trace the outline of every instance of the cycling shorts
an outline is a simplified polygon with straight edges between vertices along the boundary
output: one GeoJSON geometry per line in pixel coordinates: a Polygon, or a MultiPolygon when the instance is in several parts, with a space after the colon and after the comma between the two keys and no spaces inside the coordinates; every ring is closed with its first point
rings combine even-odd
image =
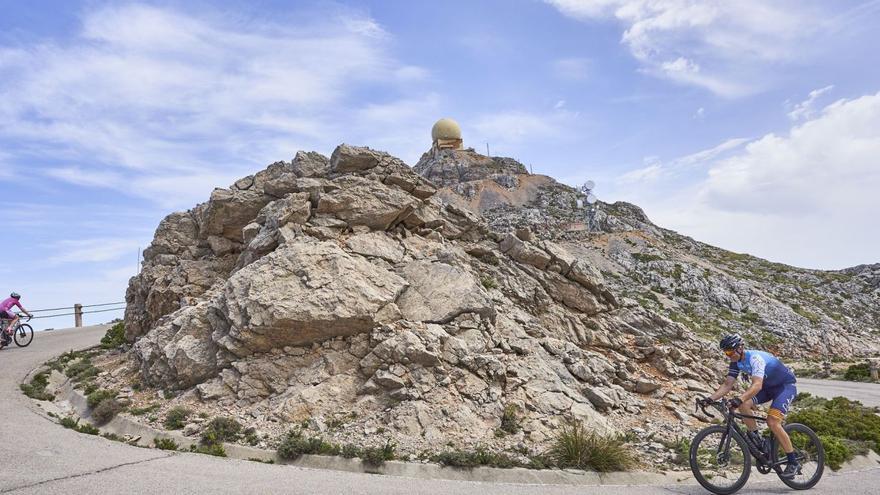
{"type": "Polygon", "coordinates": [[[785,383],[768,388],[762,388],[752,399],[755,404],[761,404],[772,401],[768,412],[768,416],[773,416],[783,420],[789,410],[794,399],[797,394],[796,383],[785,383]]]}
{"type": "Polygon", "coordinates": [[[7,311],[0,311],[0,318],[12,320],[13,319],[17,317],[14,313],[7,311]]]}

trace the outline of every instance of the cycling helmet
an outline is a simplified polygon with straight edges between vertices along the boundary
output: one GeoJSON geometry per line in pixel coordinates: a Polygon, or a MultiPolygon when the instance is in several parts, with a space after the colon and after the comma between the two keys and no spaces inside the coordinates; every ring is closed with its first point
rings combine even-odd
{"type": "Polygon", "coordinates": [[[744,344],[744,339],[738,334],[732,334],[723,337],[719,344],[719,345],[722,350],[734,349],[744,344]]]}
{"type": "Polygon", "coordinates": [[[15,299],[19,299],[21,298],[20,294],[16,293],[17,292],[12,292],[10,295],[10,297],[15,299]]]}

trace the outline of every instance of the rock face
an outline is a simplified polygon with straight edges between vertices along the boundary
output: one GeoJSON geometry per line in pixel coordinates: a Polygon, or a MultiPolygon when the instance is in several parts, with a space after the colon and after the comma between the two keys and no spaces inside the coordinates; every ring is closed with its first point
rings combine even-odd
{"type": "MultiPolygon", "coordinates": [[[[448,444],[512,446],[524,440],[545,446],[562,420],[577,419],[602,432],[629,426],[648,407],[680,432],[687,420],[661,407],[694,389],[688,383],[715,381],[714,344],[697,337],[696,327],[667,308],[685,308],[676,290],[735,312],[755,311],[761,322],[785,313],[786,305],[695,257],[699,245],[650,224],[640,209],[625,205],[600,205],[596,231],[574,231],[566,227],[578,219],[574,191],[546,177],[528,175],[522,165],[510,159],[482,157],[472,151],[446,150],[424,156],[414,170],[395,157],[368,148],[340,145],[330,157],[300,151],[291,163],[279,162],[224,189],[216,189],[207,202],[164,218],[145,254],[143,271],[131,280],[126,297],[126,338],[132,345],[129,355],[147,385],[183,390],[186,396],[268,422],[328,421],[344,411],[356,412],[358,419],[343,435],[366,435],[386,427],[407,452],[448,444]],[[508,437],[494,434],[508,405],[517,409],[521,432],[508,437]],[[651,254],[676,243],[676,258],[651,254]],[[644,305],[648,286],[655,297],[644,305]]],[[[825,336],[816,345],[838,350],[846,338],[825,336]]]]}

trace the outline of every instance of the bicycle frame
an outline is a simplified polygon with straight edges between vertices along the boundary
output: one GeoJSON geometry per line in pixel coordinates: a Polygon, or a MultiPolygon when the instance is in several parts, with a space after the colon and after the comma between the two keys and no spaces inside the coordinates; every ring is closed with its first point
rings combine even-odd
{"type": "MultiPolygon", "coordinates": [[[[742,430],[735,420],[752,419],[759,421],[766,422],[767,417],[749,415],[736,412],[727,408],[727,401],[710,404],[720,412],[725,419],[726,427],[726,431],[720,443],[716,456],[729,452],[729,448],[732,434],[736,434],[744,440],[749,449],[750,454],[757,460],[759,468],[772,469],[778,472],[781,470],[781,466],[787,463],[787,459],[782,459],[771,463],[769,457],[769,452],[763,453],[742,430]]],[[[712,418],[716,417],[710,413],[703,407],[703,412],[712,418]]]]}

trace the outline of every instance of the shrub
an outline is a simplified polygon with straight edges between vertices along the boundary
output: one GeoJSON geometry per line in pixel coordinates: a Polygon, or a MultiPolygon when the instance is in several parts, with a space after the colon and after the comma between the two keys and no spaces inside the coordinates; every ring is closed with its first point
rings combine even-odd
{"type": "Polygon", "coordinates": [[[858,363],[860,364],[855,364],[848,367],[844,374],[844,379],[850,381],[854,381],[867,382],[871,381],[870,372],[870,367],[868,363],[858,363]]]}
{"type": "Polygon", "coordinates": [[[871,442],[874,451],[880,452],[880,416],[876,415],[873,409],[862,406],[859,402],[849,400],[843,397],[837,397],[830,400],[816,400],[813,407],[797,410],[789,414],[788,421],[806,424],[821,436],[831,436],[843,439],[871,442]]]}
{"type": "Polygon", "coordinates": [[[99,402],[97,406],[93,409],[91,417],[99,424],[105,424],[111,420],[120,412],[124,409],[121,403],[114,398],[105,398],[99,402]]]}
{"type": "Polygon", "coordinates": [[[471,468],[479,466],[486,466],[502,468],[506,468],[515,467],[520,465],[516,460],[503,453],[490,452],[486,448],[481,446],[474,451],[464,451],[460,450],[446,451],[441,452],[431,457],[432,461],[442,465],[463,468],[471,468]]]}
{"type": "Polygon", "coordinates": [[[33,399],[50,401],[54,399],[54,395],[50,394],[44,390],[48,385],[48,373],[42,372],[33,377],[30,383],[26,384],[20,384],[20,388],[24,394],[33,399]]]}
{"type": "Polygon", "coordinates": [[[78,361],[67,366],[64,372],[71,380],[78,383],[89,378],[96,377],[100,371],[92,365],[91,361],[88,357],[84,357],[78,361]]]}
{"type": "Polygon", "coordinates": [[[102,389],[98,389],[87,395],[87,404],[89,408],[94,409],[100,403],[105,399],[112,398],[116,398],[116,393],[114,390],[102,389]]]}
{"type": "Polygon", "coordinates": [[[835,471],[839,469],[845,461],[851,460],[854,456],[852,452],[841,439],[833,436],[825,435],[820,435],[820,439],[823,445],[825,452],[825,460],[828,466],[835,471]]]}
{"type": "Polygon", "coordinates": [[[386,460],[393,460],[395,457],[396,444],[389,439],[383,447],[369,447],[364,449],[360,457],[365,464],[376,466],[383,464],[386,460]]]}
{"type": "Polygon", "coordinates": [[[135,416],[141,416],[155,411],[161,406],[158,404],[153,404],[140,408],[133,408],[129,410],[129,413],[135,416]]]}
{"type": "Polygon", "coordinates": [[[558,467],[565,468],[590,469],[601,472],[630,469],[634,464],[634,459],[630,453],[625,447],[621,439],[611,436],[602,436],[592,432],[587,432],[581,423],[577,422],[563,426],[550,449],[549,456],[558,467]]]}
{"type": "Polygon", "coordinates": [[[192,452],[204,454],[221,457],[226,457],[225,448],[220,444],[213,444],[209,445],[192,445],[189,450],[192,452]]]}
{"type": "Polygon", "coordinates": [[[241,423],[231,418],[223,417],[214,417],[207,425],[201,436],[201,443],[205,445],[219,444],[223,442],[233,441],[237,439],[242,429],[241,423]]]}
{"type": "Polygon", "coordinates": [[[154,444],[156,448],[163,450],[178,450],[179,446],[177,444],[173,439],[167,438],[160,438],[156,437],[158,438],[154,438],[154,444]]]}
{"type": "Polygon", "coordinates": [[[108,329],[100,344],[102,348],[109,349],[119,347],[125,343],[124,331],[125,331],[123,322],[119,322],[108,329]]]}
{"type": "Polygon", "coordinates": [[[505,432],[511,434],[517,433],[520,429],[518,414],[519,408],[514,404],[507,404],[504,408],[501,420],[500,429],[505,432]]]}
{"type": "Polygon", "coordinates": [[[171,409],[167,412],[163,425],[170,430],[182,429],[185,425],[186,420],[192,411],[184,407],[179,406],[171,409]]]}
{"type": "Polygon", "coordinates": [[[77,429],[78,423],[78,419],[71,417],[64,417],[59,420],[59,424],[65,428],[72,429],[77,429]]]}
{"type": "Polygon", "coordinates": [[[341,450],[339,447],[326,442],[321,437],[305,437],[300,430],[292,430],[286,434],[277,450],[279,458],[287,460],[294,460],[305,454],[330,455],[335,455],[339,454],[341,450]]]}
{"type": "Polygon", "coordinates": [[[101,432],[98,428],[88,423],[83,423],[78,425],[77,431],[81,433],[93,435],[97,435],[101,432]]]}
{"type": "Polygon", "coordinates": [[[497,288],[498,285],[494,278],[493,278],[489,276],[485,276],[481,277],[480,281],[483,287],[488,290],[497,288]]]}

